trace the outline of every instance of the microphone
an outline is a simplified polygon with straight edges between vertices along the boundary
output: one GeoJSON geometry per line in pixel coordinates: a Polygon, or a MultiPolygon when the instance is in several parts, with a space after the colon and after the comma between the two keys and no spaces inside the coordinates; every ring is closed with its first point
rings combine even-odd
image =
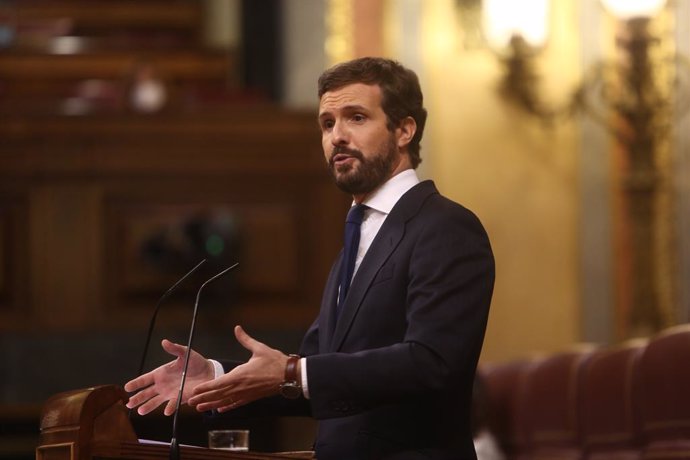
{"type": "Polygon", "coordinates": [[[169,288],[158,300],[155,306],[153,314],[150,320],[148,331],[138,371],[136,375],[142,375],[150,343],[158,312],[163,301],[168,298],[173,291],[202,265],[207,261],[203,259],[169,288]]]}
{"type": "MultiPolygon", "coordinates": [[[[178,280],[160,297],[155,306],[154,311],[150,320],[145,342],[137,374],[137,376],[142,375],[153,331],[159,310],[164,300],[168,298],[176,288],[192,274],[197,271],[197,269],[206,262],[206,259],[202,259],[199,263],[190,270],[178,280]]],[[[128,413],[131,419],[132,410],[131,408],[128,413]]]]}
{"type": "Polygon", "coordinates": [[[172,437],[170,445],[170,460],[180,460],[180,455],[179,444],[177,438],[177,427],[178,415],[180,410],[188,366],[191,353],[199,302],[201,292],[206,285],[217,279],[237,267],[240,263],[235,263],[204,282],[200,287],[197,292],[190,329],[185,358],[178,396],[176,403],[172,429],[172,437]]]}

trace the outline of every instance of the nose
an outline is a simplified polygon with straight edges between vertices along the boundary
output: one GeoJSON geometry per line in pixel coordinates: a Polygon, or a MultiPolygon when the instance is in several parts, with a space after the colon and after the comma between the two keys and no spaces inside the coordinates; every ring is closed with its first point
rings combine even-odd
{"type": "Polygon", "coordinates": [[[331,143],[334,145],[344,145],[348,144],[349,140],[349,133],[347,129],[344,124],[345,123],[340,122],[336,122],[333,127],[331,133],[331,143]]]}

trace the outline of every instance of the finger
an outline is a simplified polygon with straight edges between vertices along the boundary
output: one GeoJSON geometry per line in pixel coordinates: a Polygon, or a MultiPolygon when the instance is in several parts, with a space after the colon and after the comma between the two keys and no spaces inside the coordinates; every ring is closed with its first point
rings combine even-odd
{"type": "Polygon", "coordinates": [[[169,416],[173,415],[175,412],[176,407],[177,403],[177,399],[173,399],[169,400],[164,409],[164,415],[169,416]]]}
{"type": "Polygon", "coordinates": [[[147,373],[127,382],[124,387],[125,391],[129,392],[133,392],[150,385],[153,383],[153,378],[151,374],[147,373]]]}
{"type": "Polygon", "coordinates": [[[192,395],[196,396],[205,393],[219,390],[225,388],[231,388],[236,385],[226,383],[224,378],[220,377],[222,378],[214,379],[201,383],[193,388],[192,395]]]}
{"type": "Polygon", "coordinates": [[[210,381],[199,385],[195,387],[192,391],[192,397],[190,397],[190,403],[195,400],[197,396],[217,389],[216,385],[212,385],[214,381],[210,381]]]}
{"type": "Polygon", "coordinates": [[[168,353],[172,355],[177,357],[181,357],[185,355],[187,347],[179,344],[174,343],[164,338],[161,343],[163,349],[168,353]]]}
{"type": "Polygon", "coordinates": [[[228,403],[227,399],[226,401],[211,401],[196,405],[196,410],[199,412],[204,412],[213,410],[218,408],[219,407],[224,406],[228,404],[228,403]]]}
{"type": "Polygon", "coordinates": [[[227,396],[220,399],[203,403],[196,406],[197,411],[204,412],[202,411],[218,410],[223,409],[227,410],[231,408],[236,408],[247,403],[246,401],[239,399],[236,400],[229,396],[227,396]]]}
{"type": "Polygon", "coordinates": [[[158,395],[152,398],[140,406],[136,412],[140,415],[145,415],[151,412],[161,405],[165,400],[162,396],[158,395]]]}
{"type": "Polygon", "coordinates": [[[247,334],[241,326],[237,325],[234,330],[235,336],[238,342],[246,349],[254,353],[259,347],[265,347],[265,345],[251,337],[249,334],[247,334]]]}
{"type": "Polygon", "coordinates": [[[232,403],[218,408],[217,411],[221,413],[236,409],[248,403],[242,400],[238,400],[240,401],[233,401],[232,403]]]}
{"type": "Polygon", "coordinates": [[[198,405],[196,404],[212,401],[219,400],[227,396],[229,391],[235,386],[233,385],[231,386],[227,386],[221,389],[217,389],[204,392],[196,395],[189,399],[188,403],[191,405],[198,405]]]}
{"type": "Polygon", "coordinates": [[[144,403],[152,398],[157,395],[157,391],[152,387],[143,390],[131,396],[128,401],[126,405],[129,409],[130,408],[136,407],[144,403]]]}
{"type": "Polygon", "coordinates": [[[215,403],[205,403],[197,405],[192,405],[192,407],[195,407],[198,412],[205,412],[214,410],[217,406],[218,405],[214,402],[215,403]]]}

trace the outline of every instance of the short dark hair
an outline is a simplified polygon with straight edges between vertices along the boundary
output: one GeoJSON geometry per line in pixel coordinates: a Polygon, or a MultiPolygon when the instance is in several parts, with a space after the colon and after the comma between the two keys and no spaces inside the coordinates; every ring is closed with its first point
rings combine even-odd
{"type": "Polygon", "coordinates": [[[422,137],[428,111],[423,106],[423,96],[417,75],[411,70],[406,68],[396,61],[388,59],[375,57],[365,57],[341,63],[329,68],[318,79],[318,95],[320,99],[327,92],[335,90],[354,83],[361,83],[369,85],[378,85],[382,92],[382,108],[387,117],[388,129],[392,131],[398,126],[403,119],[409,116],[415,120],[417,126],[415,134],[409,145],[410,158],[413,168],[417,167],[421,161],[420,152],[420,142],[422,137]]]}

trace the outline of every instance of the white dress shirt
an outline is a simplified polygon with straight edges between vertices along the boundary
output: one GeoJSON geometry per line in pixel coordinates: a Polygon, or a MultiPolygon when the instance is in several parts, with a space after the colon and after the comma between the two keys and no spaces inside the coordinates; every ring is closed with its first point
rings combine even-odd
{"type": "Polygon", "coordinates": [[[353,279],[366,253],[389,213],[403,194],[420,182],[414,169],[409,169],[403,171],[390,179],[386,182],[363,201],[363,203],[370,208],[365,211],[360,231],[360,239],[354,271],[353,279]]]}

